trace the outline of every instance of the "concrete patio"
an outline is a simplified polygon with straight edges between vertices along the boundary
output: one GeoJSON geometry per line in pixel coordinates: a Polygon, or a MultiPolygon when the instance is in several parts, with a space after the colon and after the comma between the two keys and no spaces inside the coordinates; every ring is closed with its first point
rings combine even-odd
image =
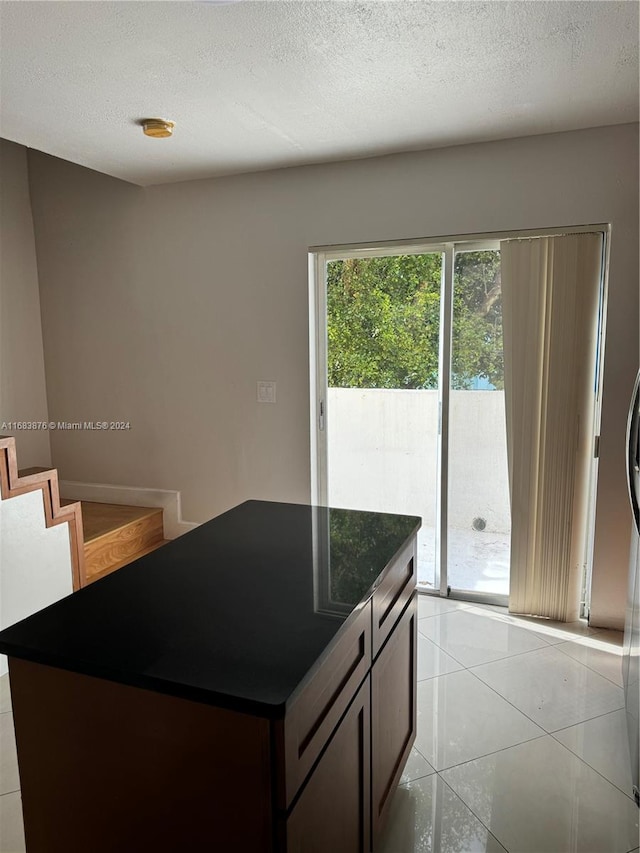
{"type": "MultiPolygon", "coordinates": [[[[509,585],[510,537],[508,533],[457,529],[452,527],[449,531],[448,552],[448,582],[451,587],[460,590],[471,590],[477,592],[509,595],[509,585]]],[[[431,527],[423,527],[419,534],[418,545],[418,588],[425,591],[434,591],[435,563],[435,529],[431,527]]]]}

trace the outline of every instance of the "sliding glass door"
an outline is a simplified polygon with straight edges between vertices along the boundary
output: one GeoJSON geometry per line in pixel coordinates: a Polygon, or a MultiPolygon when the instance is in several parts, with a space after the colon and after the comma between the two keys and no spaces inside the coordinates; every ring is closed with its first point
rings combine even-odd
{"type": "Polygon", "coordinates": [[[505,437],[499,247],[495,244],[446,244],[403,247],[402,253],[374,249],[314,255],[316,328],[315,453],[317,460],[314,501],[331,506],[419,515],[424,522],[419,536],[418,585],[422,591],[465,596],[506,604],[509,578],[509,505],[505,437]]]}
{"type": "Polygon", "coordinates": [[[468,597],[498,596],[506,602],[509,591],[510,517],[505,414],[502,310],[499,249],[456,246],[453,256],[451,351],[449,386],[447,463],[448,469],[447,554],[447,587],[468,597]]]}
{"type": "Polygon", "coordinates": [[[437,477],[440,298],[443,270],[443,253],[437,250],[422,253],[327,259],[323,269],[326,276],[326,391],[322,429],[326,441],[324,457],[324,498],[329,506],[418,515],[424,520],[418,539],[418,582],[421,588],[433,590],[436,584],[436,534],[437,499],[435,485],[437,477]]]}

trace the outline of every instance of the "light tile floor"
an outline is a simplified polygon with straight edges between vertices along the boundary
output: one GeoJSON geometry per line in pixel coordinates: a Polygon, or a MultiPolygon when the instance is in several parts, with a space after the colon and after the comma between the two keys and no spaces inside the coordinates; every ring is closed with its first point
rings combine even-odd
{"type": "MultiPolygon", "coordinates": [[[[380,853],[625,853],[639,849],[638,808],[631,795],[629,761],[621,684],[621,634],[593,629],[578,621],[573,626],[511,616],[505,609],[423,597],[419,601],[418,686],[418,736],[393,802],[380,853]]],[[[20,853],[25,850],[7,676],[0,679],[0,853],[20,853]]]]}
{"type": "Polygon", "coordinates": [[[506,609],[422,596],[419,600],[418,683],[418,729],[416,745],[394,798],[380,853],[497,853],[630,853],[640,846],[638,810],[632,796],[621,674],[622,635],[618,632],[593,630],[581,621],[570,625],[509,615],[506,609]]]}

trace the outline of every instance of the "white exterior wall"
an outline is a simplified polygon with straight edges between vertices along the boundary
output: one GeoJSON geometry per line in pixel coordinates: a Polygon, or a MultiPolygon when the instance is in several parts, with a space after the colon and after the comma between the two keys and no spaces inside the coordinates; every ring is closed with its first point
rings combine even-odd
{"type": "MultiPolygon", "coordinates": [[[[0,629],[7,627],[64,597],[72,592],[72,571],[70,541],[68,523],[46,528],[43,498],[41,489],[4,500],[0,499],[0,629]]],[[[0,654],[0,676],[7,672],[7,657],[0,654]]]]}
{"type": "MultiPolygon", "coordinates": [[[[330,388],[327,402],[327,434],[329,465],[329,505],[336,506],[421,515],[425,527],[435,527],[437,455],[438,392],[434,391],[330,388]]],[[[487,531],[509,532],[510,524],[504,398],[504,391],[452,391],[450,400],[449,525],[456,528],[471,529],[474,517],[485,518],[487,531]]]]}

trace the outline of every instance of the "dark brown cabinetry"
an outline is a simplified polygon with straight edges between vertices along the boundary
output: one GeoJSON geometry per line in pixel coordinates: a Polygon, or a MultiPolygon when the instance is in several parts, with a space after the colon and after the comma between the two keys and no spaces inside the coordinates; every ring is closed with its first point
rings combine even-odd
{"type": "Polygon", "coordinates": [[[372,707],[376,708],[372,721],[372,838],[376,841],[386,818],[392,795],[398,783],[415,738],[416,722],[416,695],[417,609],[415,596],[406,608],[388,640],[373,665],[371,678],[372,707]]]}
{"type": "Polygon", "coordinates": [[[392,563],[371,598],[345,627],[324,664],[300,694],[281,724],[276,724],[280,756],[277,766],[285,772],[280,777],[279,803],[284,810],[299,796],[289,815],[281,844],[282,853],[324,853],[329,850],[348,853],[375,852],[391,801],[415,739],[416,721],[417,594],[415,590],[415,542],[411,541],[392,563]],[[361,826],[366,815],[366,833],[361,826]],[[302,794],[297,793],[306,778],[302,794]],[[361,720],[355,732],[355,719],[361,720]]]}
{"type": "Polygon", "coordinates": [[[325,853],[330,850],[345,853],[367,853],[376,849],[392,798],[415,739],[416,723],[416,668],[417,598],[414,592],[388,636],[365,681],[360,687],[347,712],[337,727],[284,824],[280,848],[283,853],[325,853]]]}
{"type": "Polygon", "coordinates": [[[326,853],[330,851],[352,851],[356,853],[370,853],[370,830],[370,678],[366,678],[332,737],[323,755],[284,825],[284,842],[281,849],[287,853],[326,853]]]}
{"type": "Polygon", "coordinates": [[[279,774],[278,807],[284,811],[288,808],[314,765],[371,667],[371,602],[367,601],[343,628],[322,666],[314,673],[307,684],[292,702],[283,720],[275,722],[278,767],[283,771],[279,774]]]}
{"type": "Polygon", "coordinates": [[[372,653],[375,658],[396,624],[397,620],[415,591],[416,583],[416,564],[415,541],[411,541],[387,569],[379,585],[375,590],[372,597],[372,653]]]}

